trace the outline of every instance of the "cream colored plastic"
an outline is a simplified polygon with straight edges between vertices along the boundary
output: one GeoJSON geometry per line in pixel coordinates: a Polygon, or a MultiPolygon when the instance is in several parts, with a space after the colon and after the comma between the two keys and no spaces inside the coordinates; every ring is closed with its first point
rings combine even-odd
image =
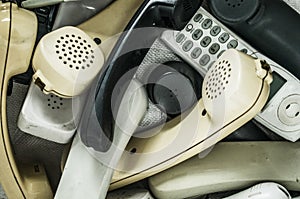
{"type": "Polygon", "coordinates": [[[113,141],[108,151],[103,153],[94,151],[92,149],[88,149],[91,154],[97,158],[94,158],[88,153],[86,148],[82,149],[82,143],[79,141],[75,141],[79,144],[73,144],[63,173],[55,197],[57,199],[66,199],[64,198],[80,199],[86,197],[90,199],[104,199],[107,193],[114,169],[120,158],[128,142],[146,111],[148,103],[148,100],[145,89],[138,81],[134,79],[130,83],[124,95],[122,98],[120,106],[117,112],[114,130],[113,141]],[[85,154],[84,160],[82,154],[85,154]],[[81,172],[77,172],[79,168],[81,172]]]}
{"type": "Polygon", "coordinates": [[[151,195],[149,191],[145,189],[137,188],[128,188],[126,189],[121,189],[113,191],[107,194],[107,195],[106,199],[154,199],[151,195]]]}
{"type": "Polygon", "coordinates": [[[46,198],[53,198],[53,193],[47,178],[46,172],[43,166],[39,164],[35,164],[33,165],[21,165],[20,168],[20,173],[21,171],[23,181],[25,185],[26,190],[30,196],[28,198],[40,199],[41,197],[46,198]],[[40,192],[40,191],[43,191],[42,196],[40,192]]]}
{"type": "Polygon", "coordinates": [[[202,158],[196,156],[176,166],[149,178],[149,185],[152,192],[157,198],[182,198],[189,197],[211,193],[224,191],[244,189],[257,183],[269,181],[278,183],[290,190],[296,191],[300,191],[300,185],[298,181],[300,174],[299,166],[300,164],[300,143],[280,142],[271,141],[273,142],[224,142],[218,143],[206,157],[202,158]]]}
{"type": "Polygon", "coordinates": [[[79,95],[87,88],[98,74],[104,63],[104,56],[101,50],[91,38],[85,33],[79,29],[74,27],[64,27],[49,33],[42,38],[39,43],[34,54],[33,61],[33,67],[35,71],[33,78],[34,82],[42,89],[45,94],[52,93],[61,97],[68,98],[79,95]]]}
{"type": "Polygon", "coordinates": [[[136,137],[132,138],[127,147],[127,153],[123,153],[113,177],[110,188],[115,189],[150,176],[173,166],[187,159],[212,146],[251,119],[260,111],[266,102],[269,94],[269,85],[272,81],[272,77],[268,71],[263,69],[260,60],[255,60],[251,57],[233,49],[226,51],[210,69],[204,79],[202,90],[202,98],[185,118],[180,122],[176,119],[170,122],[160,131],[152,132],[150,138],[140,138],[136,137]]]}
{"type": "MultiPolygon", "coordinates": [[[[17,5],[10,3],[0,3],[0,42],[1,46],[0,51],[0,72],[1,94],[1,104],[0,147],[0,181],[8,198],[16,199],[23,198],[49,198],[49,193],[51,193],[50,187],[46,186],[39,187],[36,189],[27,190],[29,185],[36,182],[33,180],[29,182],[24,178],[17,167],[10,141],[7,124],[6,105],[7,88],[9,79],[13,76],[27,71],[30,61],[35,42],[37,30],[37,19],[34,13],[17,7],[17,5]]],[[[45,172],[41,176],[47,184],[45,172]]]]}
{"type": "Polygon", "coordinates": [[[99,36],[102,41],[104,41],[111,37],[121,33],[123,31],[130,20],[134,15],[136,11],[144,1],[142,0],[116,0],[104,10],[99,13],[92,18],[81,24],[77,27],[86,32],[91,32],[99,36]]]}
{"type": "Polygon", "coordinates": [[[231,196],[224,198],[225,199],[250,199],[248,198],[255,199],[291,199],[291,197],[289,193],[286,189],[286,188],[279,184],[271,182],[268,182],[264,183],[258,184],[245,190],[231,196]]]}

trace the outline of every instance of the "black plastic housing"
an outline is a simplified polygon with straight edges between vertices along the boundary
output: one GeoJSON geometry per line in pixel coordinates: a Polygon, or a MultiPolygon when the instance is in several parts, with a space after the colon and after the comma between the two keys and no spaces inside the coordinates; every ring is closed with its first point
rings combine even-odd
{"type": "Polygon", "coordinates": [[[282,0],[211,0],[207,2],[213,15],[230,28],[237,33],[246,41],[255,48],[288,70],[299,79],[300,79],[300,19],[300,15],[282,0]]]}

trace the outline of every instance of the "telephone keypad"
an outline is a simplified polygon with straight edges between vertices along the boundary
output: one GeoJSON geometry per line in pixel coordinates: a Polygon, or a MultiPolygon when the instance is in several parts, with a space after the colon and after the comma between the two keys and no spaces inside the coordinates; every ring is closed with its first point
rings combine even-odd
{"type": "Polygon", "coordinates": [[[249,51],[240,41],[239,43],[237,38],[229,32],[220,24],[210,17],[211,16],[200,8],[198,11],[182,31],[179,32],[175,37],[176,44],[180,46],[181,51],[184,55],[185,59],[190,59],[199,70],[204,72],[208,70],[209,66],[217,59],[223,54],[223,52],[229,48],[235,48],[241,50],[246,53],[249,51]]]}

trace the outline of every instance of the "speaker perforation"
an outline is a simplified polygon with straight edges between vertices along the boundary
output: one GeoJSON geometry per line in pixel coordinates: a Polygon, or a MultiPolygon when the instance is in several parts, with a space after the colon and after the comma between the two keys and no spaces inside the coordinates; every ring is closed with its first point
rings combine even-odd
{"type": "Polygon", "coordinates": [[[55,95],[52,94],[48,96],[47,101],[46,103],[50,110],[56,110],[64,108],[64,99],[55,95]]]}
{"type": "Polygon", "coordinates": [[[91,66],[91,64],[95,63],[95,53],[93,49],[92,48],[93,45],[79,35],[78,35],[74,34],[68,34],[60,35],[57,39],[54,45],[55,47],[55,52],[57,55],[58,59],[63,65],[67,67],[71,70],[85,70],[91,66]]]}
{"type": "Polygon", "coordinates": [[[232,70],[230,62],[227,60],[222,60],[217,63],[208,71],[207,78],[206,88],[205,89],[206,93],[205,93],[208,98],[212,100],[217,98],[225,92],[226,88],[226,87],[230,82],[231,74],[232,70]]]}

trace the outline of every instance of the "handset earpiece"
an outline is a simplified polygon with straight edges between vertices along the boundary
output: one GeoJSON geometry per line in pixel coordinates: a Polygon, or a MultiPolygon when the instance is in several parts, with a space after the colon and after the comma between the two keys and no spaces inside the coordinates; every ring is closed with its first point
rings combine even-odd
{"type": "Polygon", "coordinates": [[[32,63],[35,73],[33,76],[34,83],[38,85],[45,94],[52,93],[61,97],[68,98],[79,95],[89,86],[100,70],[104,62],[104,56],[102,52],[95,42],[84,32],[77,28],[73,27],[63,27],[44,36],[40,41],[35,52],[32,63]]]}
{"type": "Polygon", "coordinates": [[[171,61],[162,64],[158,66],[150,72],[147,82],[149,83],[146,86],[148,95],[151,101],[156,105],[169,116],[169,120],[179,115],[192,107],[201,97],[201,90],[199,89],[202,85],[203,79],[201,75],[187,64],[184,62],[175,61],[171,61]]]}
{"type": "Polygon", "coordinates": [[[215,0],[211,0],[207,2],[213,15],[230,28],[241,36],[254,47],[268,57],[284,67],[300,80],[300,69],[299,65],[300,59],[299,53],[300,53],[299,47],[300,43],[299,35],[300,29],[299,25],[300,16],[297,12],[282,0],[253,0],[249,1],[243,0],[229,0],[223,1],[215,0]]]}
{"type": "Polygon", "coordinates": [[[272,81],[272,77],[268,65],[262,61],[254,58],[234,49],[228,49],[222,55],[210,69],[204,79],[202,90],[202,97],[189,113],[180,123],[171,121],[167,123],[161,131],[149,133],[154,136],[146,138],[133,137],[125,149],[129,152],[124,152],[120,160],[111,184],[111,190],[129,184],[147,177],[171,167],[195,155],[212,146],[224,138],[251,119],[262,109],[267,100],[269,93],[269,85],[272,81]]]}

